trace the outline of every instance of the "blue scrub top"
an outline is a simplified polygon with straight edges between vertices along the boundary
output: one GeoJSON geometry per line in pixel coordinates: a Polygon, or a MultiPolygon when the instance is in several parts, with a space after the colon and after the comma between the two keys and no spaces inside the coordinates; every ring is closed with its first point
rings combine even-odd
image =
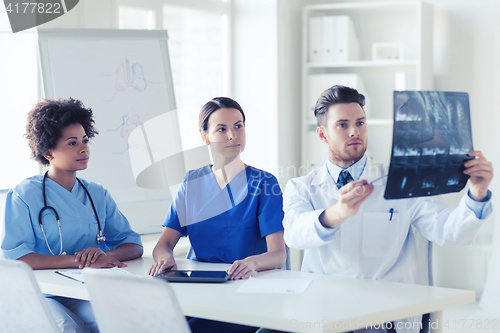
{"type": "Polygon", "coordinates": [[[195,260],[219,263],[232,263],[236,260],[240,260],[252,255],[262,254],[268,250],[264,236],[283,230],[282,222],[284,215],[283,208],[282,193],[276,178],[271,174],[253,167],[249,166],[238,174],[225,188],[221,190],[209,165],[199,169],[190,171],[186,174],[162,226],[179,231],[183,236],[188,236],[196,256],[195,260]]]}
{"type": "MultiPolygon", "coordinates": [[[[9,259],[17,259],[32,252],[47,255],[51,255],[47,246],[38,221],[39,212],[43,207],[42,182],[43,176],[34,176],[23,181],[7,193],[2,220],[0,243],[3,256],[9,259]]],[[[46,179],[46,189],[47,205],[54,207],[60,217],[63,247],[63,251],[70,255],[89,247],[98,247],[96,238],[98,231],[97,221],[89,199],[85,191],[77,181],[70,192],[51,179],[46,179]]],[[[100,248],[104,250],[113,249],[124,243],[133,243],[141,245],[140,235],[131,230],[129,222],[118,209],[108,191],[99,184],[80,179],[91,195],[95,205],[106,240],[100,248]]],[[[59,254],[61,241],[59,235],[59,231],[54,213],[50,210],[46,210],[42,215],[43,225],[50,247],[55,255],[59,254]]]]}

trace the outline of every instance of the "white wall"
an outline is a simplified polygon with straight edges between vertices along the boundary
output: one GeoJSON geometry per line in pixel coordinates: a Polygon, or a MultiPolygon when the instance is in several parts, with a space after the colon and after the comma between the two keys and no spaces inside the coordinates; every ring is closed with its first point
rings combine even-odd
{"type": "Polygon", "coordinates": [[[117,27],[117,15],[114,13],[116,1],[112,0],[84,0],[86,1],[81,1],[68,13],[60,17],[41,26],[44,28],[81,28],[104,29],[112,29],[117,27]]]}
{"type": "Polygon", "coordinates": [[[247,141],[246,148],[243,154],[243,159],[246,163],[276,174],[278,165],[278,135],[277,126],[278,122],[277,73],[277,4],[275,0],[234,0],[232,39],[233,51],[232,84],[232,95],[241,105],[246,115],[246,125],[247,141]]]}
{"type": "Polygon", "coordinates": [[[318,0],[278,0],[278,13],[277,17],[278,25],[278,65],[277,69],[278,75],[278,109],[279,171],[277,175],[283,189],[289,179],[300,176],[299,168],[301,163],[301,105],[302,76],[301,72],[302,58],[302,9],[305,5],[326,2],[318,0]]]}
{"type": "MultiPolygon", "coordinates": [[[[500,121],[499,102],[495,97],[500,87],[499,81],[500,71],[497,61],[499,54],[499,27],[497,17],[500,12],[500,2],[495,0],[425,0],[434,6],[434,86],[436,90],[457,91],[469,92],[474,146],[483,152],[494,165],[500,165],[500,154],[496,153],[500,135],[497,125],[500,121]]],[[[297,12],[298,8],[305,4],[328,2],[376,2],[375,0],[339,1],[324,1],[284,0],[280,2],[280,19],[279,80],[280,150],[291,154],[287,156],[280,156],[280,161],[287,165],[299,166],[298,154],[300,126],[295,121],[285,118],[287,114],[295,118],[300,117],[300,104],[297,100],[301,93],[300,79],[300,45],[301,35],[298,31],[301,21],[297,12]],[[289,30],[288,34],[282,29],[283,25],[289,30]],[[290,23],[290,17],[297,22],[290,23]]],[[[490,253],[487,245],[491,240],[491,236],[496,217],[492,216],[483,228],[475,244],[470,247],[443,249],[435,246],[435,273],[436,283],[440,285],[475,290],[479,293],[483,290],[486,268],[484,264],[490,253]]],[[[490,187],[493,193],[499,193],[500,178],[495,178],[490,187]]],[[[455,205],[463,193],[458,195],[448,195],[446,199],[455,205]]],[[[500,278],[500,268],[496,274],[497,282],[500,278]]],[[[494,209],[499,210],[498,204],[493,201],[494,209]]],[[[495,264],[500,267],[500,257],[495,264]]],[[[500,243],[496,249],[500,251],[500,243]]]]}
{"type": "Polygon", "coordinates": [[[301,142],[301,107],[301,73],[300,69],[301,65],[301,49],[302,45],[301,41],[302,29],[301,25],[302,15],[302,7],[309,2],[306,0],[278,0],[278,65],[277,69],[278,77],[278,130],[279,150],[278,155],[280,168],[277,176],[283,189],[289,179],[298,176],[297,168],[300,164],[301,156],[300,152],[301,142]]]}
{"type": "MultiPolygon", "coordinates": [[[[500,311],[500,286],[498,282],[500,281],[500,227],[497,219],[494,219],[493,242],[491,247],[492,253],[487,280],[483,293],[481,301],[482,308],[488,313],[498,318],[500,311]]],[[[491,25],[491,34],[496,37],[489,41],[495,46],[491,56],[495,59],[489,72],[494,79],[494,85],[491,90],[491,95],[497,94],[500,89],[500,65],[497,63],[500,55],[500,24],[491,25]]],[[[496,98],[491,100],[497,102],[492,107],[485,118],[491,122],[490,127],[494,128],[499,122],[499,117],[500,101],[496,98]]],[[[499,141],[499,135],[498,130],[491,136],[490,145],[494,146],[499,141]]],[[[500,13],[500,6],[499,2],[491,1],[495,3],[492,9],[490,16],[500,13]]],[[[500,180],[497,178],[494,182],[493,190],[498,197],[500,180]]],[[[497,148],[494,163],[497,171],[500,167],[500,164],[496,163],[499,154],[497,148]]],[[[499,207],[498,203],[493,206],[498,211],[499,207]]]]}
{"type": "MultiPolygon", "coordinates": [[[[475,149],[481,150],[494,165],[500,165],[500,159],[496,145],[500,137],[495,125],[500,119],[498,112],[500,106],[499,101],[491,97],[500,89],[497,78],[500,73],[500,68],[497,63],[498,55],[494,41],[498,40],[498,29],[497,16],[500,11],[500,3],[494,0],[477,2],[471,1],[433,0],[435,14],[434,27],[434,58],[435,88],[439,90],[464,91],[469,93],[470,101],[473,141],[475,149]]],[[[482,291],[486,277],[486,263],[491,253],[490,245],[493,228],[496,218],[495,213],[482,229],[473,246],[454,249],[435,247],[436,261],[440,261],[441,265],[435,266],[437,283],[448,286],[475,290],[479,295],[482,291]]],[[[500,181],[495,177],[490,188],[494,193],[498,193],[500,181]]],[[[498,205],[493,201],[494,207],[498,205]]],[[[457,200],[456,194],[453,199],[457,200]]]]}
{"type": "MultiPolygon", "coordinates": [[[[233,65],[231,70],[232,76],[231,97],[240,103],[247,116],[247,145],[242,157],[246,163],[276,174],[278,170],[278,136],[277,125],[278,121],[277,100],[277,1],[259,0],[233,0],[233,17],[231,31],[232,36],[231,41],[233,65]]],[[[44,27],[83,28],[116,28],[115,1],[109,0],[87,0],[81,2],[71,12],[60,18],[44,25],[44,27]]]]}

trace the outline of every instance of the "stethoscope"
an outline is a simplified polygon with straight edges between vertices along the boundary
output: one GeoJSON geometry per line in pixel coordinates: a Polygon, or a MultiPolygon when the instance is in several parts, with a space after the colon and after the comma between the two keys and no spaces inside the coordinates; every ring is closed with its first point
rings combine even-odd
{"type": "MultiPolygon", "coordinates": [[[[46,243],[48,248],[52,255],[54,254],[50,247],[43,227],[42,220],[42,213],[46,210],[51,210],[55,215],[57,220],[60,239],[60,250],[59,255],[65,255],[66,253],[62,251],[63,247],[61,228],[58,212],[52,207],[47,205],[45,187],[45,182],[47,177],[48,171],[44,175],[42,188],[44,203],[44,207],[40,211],[38,221],[46,243]]],[[[91,196],[89,192],[79,178],[76,179],[85,191],[89,199],[93,209],[97,222],[99,230],[97,237],[97,244],[100,245],[105,241],[106,241],[106,237],[103,235],[101,227],[99,218],[94,204],[91,196]]]]}

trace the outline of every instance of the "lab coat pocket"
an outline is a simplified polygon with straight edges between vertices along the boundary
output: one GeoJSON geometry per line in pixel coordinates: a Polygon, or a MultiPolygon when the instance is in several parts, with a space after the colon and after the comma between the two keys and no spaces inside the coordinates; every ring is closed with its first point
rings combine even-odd
{"type": "Polygon", "coordinates": [[[362,251],[365,256],[370,257],[390,257],[398,254],[399,238],[399,213],[365,213],[363,216],[363,230],[362,251]]]}

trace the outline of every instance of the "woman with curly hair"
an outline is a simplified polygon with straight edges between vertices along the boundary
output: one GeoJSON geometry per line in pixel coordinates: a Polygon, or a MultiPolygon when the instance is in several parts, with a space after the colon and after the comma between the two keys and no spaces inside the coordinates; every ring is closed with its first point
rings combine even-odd
{"type": "MultiPolygon", "coordinates": [[[[0,238],[1,252],[5,258],[24,261],[34,269],[48,269],[93,267],[98,268],[127,266],[122,261],[138,258],[143,252],[140,236],[131,229],[129,223],[119,210],[107,190],[98,184],[75,177],[77,171],[86,169],[89,158],[89,140],[99,133],[94,127],[93,114],[91,108],[86,108],[80,101],[70,98],[65,100],[45,100],[39,103],[28,113],[26,131],[33,158],[43,166],[48,166],[48,171],[44,174],[31,177],[23,181],[8,192],[5,203],[0,238]]],[[[88,301],[47,295],[46,298],[59,326],[63,332],[98,332],[97,326],[88,301]]]]}

